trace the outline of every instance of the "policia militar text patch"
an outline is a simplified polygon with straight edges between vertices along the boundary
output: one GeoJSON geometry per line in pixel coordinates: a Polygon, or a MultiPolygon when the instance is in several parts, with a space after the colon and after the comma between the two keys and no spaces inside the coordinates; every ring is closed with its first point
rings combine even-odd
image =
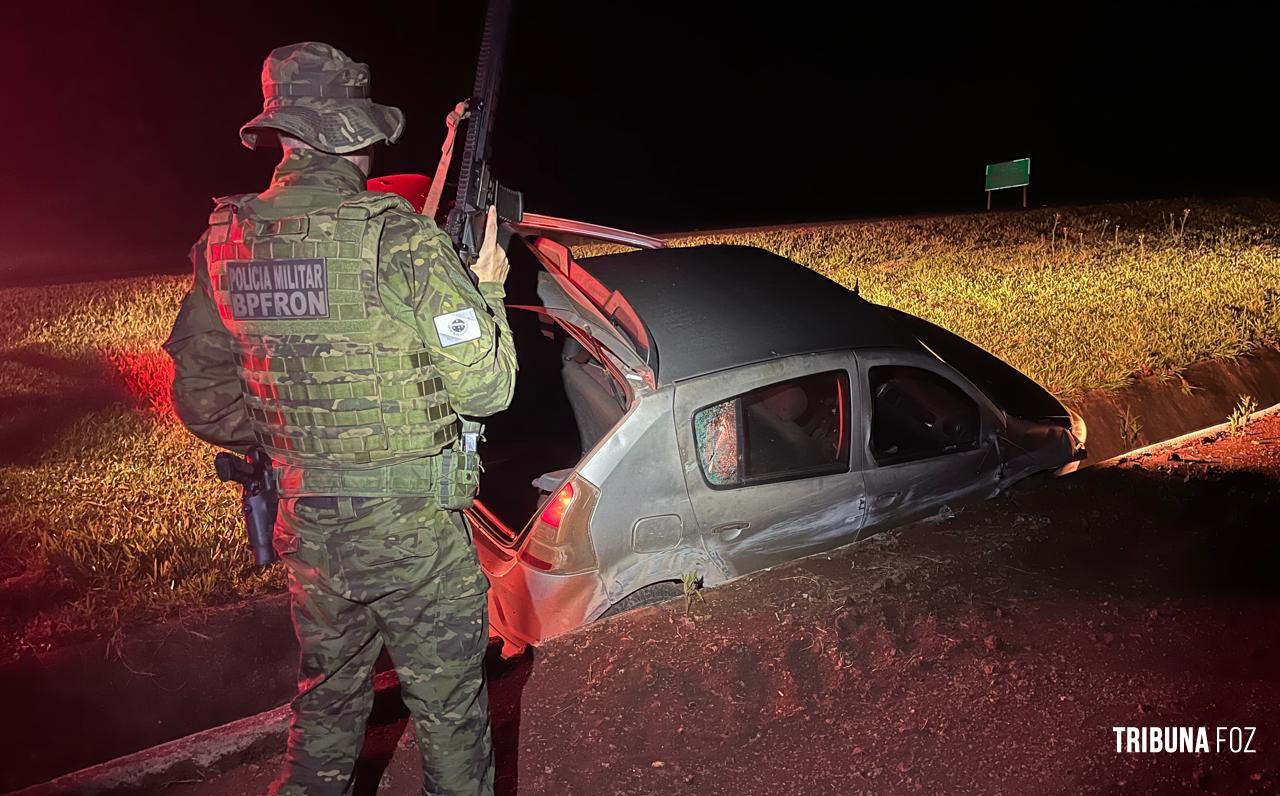
{"type": "Polygon", "coordinates": [[[327,275],[327,261],[323,258],[238,261],[227,262],[225,277],[234,320],[259,319],[324,319],[329,317],[329,297],[327,275]]]}

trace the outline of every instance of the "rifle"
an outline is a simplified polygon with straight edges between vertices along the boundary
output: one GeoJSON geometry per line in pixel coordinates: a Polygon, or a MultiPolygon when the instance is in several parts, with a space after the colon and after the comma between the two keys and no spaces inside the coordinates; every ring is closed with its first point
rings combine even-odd
{"type": "MultiPolygon", "coordinates": [[[[471,265],[476,261],[482,240],[488,207],[496,205],[500,220],[518,224],[523,218],[523,201],[522,194],[498,183],[494,178],[490,164],[492,136],[511,8],[511,0],[489,0],[478,60],[473,95],[468,102],[467,128],[462,161],[460,166],[456,201],[444,226],[464,265],[471,265]]],[[[509,229],[502,229],[501,234],[503,245],[510,234],[509,229]]]]}
{"type": "Polygon", "coordinates": [[[279,500],[270,458],[260,446],[251,447],[244,459],[227,452],[219,452],[215,458],[215,470],[220,481],[225,482],[233,481],[242,485],[242,508],[248,539],[258,565],[265,566],[278,560],[272,542],[279,500]]]}

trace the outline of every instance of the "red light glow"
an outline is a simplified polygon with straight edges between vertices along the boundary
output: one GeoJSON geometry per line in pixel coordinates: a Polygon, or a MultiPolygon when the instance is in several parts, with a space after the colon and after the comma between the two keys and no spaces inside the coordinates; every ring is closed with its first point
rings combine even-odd
{"type": "Polygon", "coordinates": [[[396,174],[370,178],[367,182],[367,190],[394,193],[409,201],[417,211],[422,212],[427,197],[430,191],[431,179],[425,175],[415,174],[396,174]]]}
{"type": "Polygon", "coordinates": [[[176,419],[170,388],[173,380],[174,368],[172,360],[162,351],[129,351],[107,354],[107,358],[118,372],[129,394],[137,403],[147,407],[155,414],[166,419],[176,419]]]}
{"type": "Polygon", "coordinates": [[[844,381],[843,377],[837,376],[836,383],[836,409],[838,416],[838,431],[836,447],[836,455],[840,456],[844,449],[845,438],[846,434],[845,424],[846,422],[844,404],[844,381]]]}
{"type": "Polygon", "coordinates": [[[574,489],[572,483],[567,482],[546,505],[540,517],[540,521],[550,526],[558,529],[564,517],[574,498],[574,489]]]}

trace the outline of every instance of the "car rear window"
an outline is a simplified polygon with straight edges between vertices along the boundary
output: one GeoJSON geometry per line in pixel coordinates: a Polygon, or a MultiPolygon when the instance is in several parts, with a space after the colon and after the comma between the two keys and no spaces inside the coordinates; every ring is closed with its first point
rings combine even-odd
{"type": "Polygon", "coordinates": [[[845,371],[830,371],[768,385],[698,410],[693,417],[694,435],[703,474],[710,487],[723,489],[844,472],[849,470],[849,381],[845,371]]]}

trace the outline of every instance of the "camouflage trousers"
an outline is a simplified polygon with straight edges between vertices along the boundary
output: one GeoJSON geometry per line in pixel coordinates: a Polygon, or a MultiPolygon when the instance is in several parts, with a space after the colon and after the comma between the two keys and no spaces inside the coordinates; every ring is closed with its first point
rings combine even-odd
{"type": "Polygon", "coordinates": [[[373,699],[372,671],[384,644],[393,661],[423,756],[424,794],[492,794],[493,764],[483,660],[488,639],[486,594],[488,588],[460,514],[441,510],[428,498],[316,498],[283,499],[276,528],[276,546],[288,570],[293,619],[301,648],[298,695],[292,702],[292,719],[283,770],[269,792],[282,796],[348,793],[373,699]]]}

